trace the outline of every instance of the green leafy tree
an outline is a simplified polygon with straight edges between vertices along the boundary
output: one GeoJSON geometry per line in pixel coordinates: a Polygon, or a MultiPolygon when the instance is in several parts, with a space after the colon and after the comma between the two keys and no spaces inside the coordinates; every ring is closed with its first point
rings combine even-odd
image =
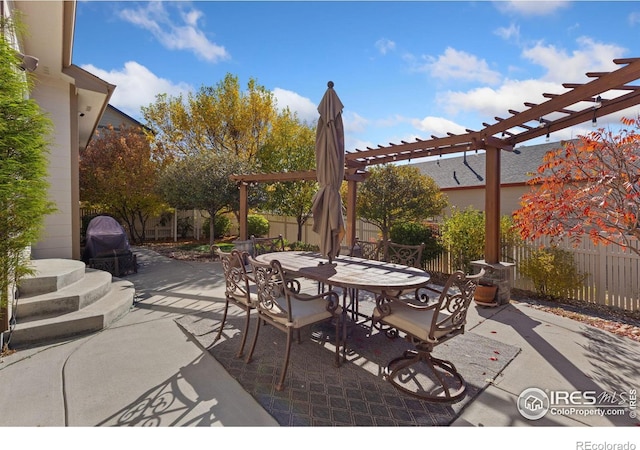
{"type": "Polygon", "coordinates": [[[441,255],[443,248],[441,243],[439,237],[432,227],[426,224],[415,222],[402,222],[394,225],[390,231],[390,236],[392,241],[400,244],[411,245],[416,245],[425,244],[422,254],[421,264],[424,266],[426,262],[432,260],[441,255]]]}
{"type": "MultiPolygon", "coordinates": [[[[197,209],[207,211],[210,217],[216,217],[218,214],[237,210],[239,203],[239,190],[235,183],[229,179],[230,175],[243,172],[246,165],[237,158],[231,156],[224,156],[211,153],[202,153],[178,159],[167,167],[160,177],[158,186],[160,194],[165,201],[174,207],[180,209],[197,209]]],[[[215,230],[215,221],[209,221],[210,227],[209,234],[210,244],[214,244],[215,230]]]]}
{"type": "Polygon", "coordinates": [[[111,126],[97,134],[88,146],[80,152],[80,199],[93,207],[99,208],[112,215],[121,222],[127,225],[133,243],[141,243],[146,240],[145,225],[149,218],[160,214],[168,208],[156,191],[156,181],[165,162],[165,154],[160,152],[161,147],[153,146],[139,127],[121,125],[117,131],[111,126]]]}
{"type": "MultiPolygon", "coordinates": [[[[171,178],[195,183],[171,188],[165,185],[162,190],[166,193],[173,191],[202,192],[202,187],[196,186],[199,181],[191,174],[180,175],[174,171],[181,167],[189,167],[196,171],[215,170],[211,167],[196,169],[197,164],[207,158],[207,154],[216,156],[222,161],[230,164],[243,163],[244,171],[255,170],[257,152],[265,142],[272,122],[277,113],[272,93],[252,79],[248,82],[246,90],[242,90],[237,76],[229,74],[215,86],[203,86],[195,93],[190,93],[185,99],[181,96],[173,97],[163,94],[157,96],[155,103],[141,109],[149,129],[154,129],[156,145],[182,161],[171,170],[171,178]]],[[[220,183],[216,188],[210,179],[205,183],[210,189],[210,201],[207,209],[217,209],[220,199],[226,197],[228,181],[215,177],[220,183]]],[[[249,205],[255,205],[265,201],[264,188],[250,190],[249,205]]],[[[197,195],[200,200],[195,201],[173,198],[183,204],[202,204],[202,195],[197,195]]],[[[223,211],[231,204],[239,205],[239,201],[221,201],[223,211]]],[[[240,172],[228,171],[227,175],[240,172]]],[[[233,213],[238,217],[237,208],[233,213]]]]}
{"type": "Polygon", "coordinates": [[[448,249],[452,259],[454,269],[461,269],[469,273],[472,271],[471,261],[482,259],[484,254],[485,238],[485,216],[483,212],[470,207],[464,210],[453,208],[451,215],[445,218],[441,227],[441,238],[444,246],[448,249]]]}
{"type": "MultiPolygon", "coordinates": [[[[291,113],[288,109],[279,114],[275,121],[265,143],[258,152],[258,159],[261,171],[267,173],[310,170],[315,168],[315,126],[300,121],[295,113],[291,113]]],[[[263,209],[267,210],[279,215],[295,217],[297,224],[297,240],[302,241],[302,232],[304,225],[311,215],[311,208],[313,196],[317,189],[317,181],[293,181],[268,184],[265,189],[266,199],[263,209]]]]}
{"type": "MultiPolygon", "coordinates": [[[[485,239],[485,213],[468,206],[468,209],[461,210],[453,208],[451,215],[444,219],[440,231],[442,243],[451,255],[454,269],[463,269],[469,274],[472,270],[471,261],[484,259],[485,239]]],[[[512,217],[505,215],[500,220],[501,243],[502,247],[516,245],[520,240],[517,231],[514,227],[512,217]]]]}
{"type": "Polygon", "coordinates": [[[185,100],[182,96],[173,97],[162,94],[157,97],[155,103],[141,109],[149,128],[154,130],[158,143],[171,153],[180,156],[202,153],[230,154],[241,160],[253,162],[258,151],[265,141],[272,121],[276,112],[272,93],[252,79],[248,82],[246,91],[242,91],[237,77],[228,73],[223,80],[213,87],[202,86],[196,93],[190,93],[185,100]]]}
{"type": "Polygon", "coordinates": [[[29,255],[25,250],[40,237],[44,221],[44,217],[54,211],[54,207],[47,197],[48,185],[46,181],[47,174],[48,136],[52,128],[52,123],[40,109],[36,102],[28,98],[32,84],[28,74],[18,70],[19,60],[7,37],[19,32],[20,27],[18,22],[0,18],[0,105],[0,331],[9,330],[8,304],[10,287],[15,286],[20,279],[30,272],[29,255]]]}
{"type": "Polygon", "coordinates": [[[391,227],[398,223],[420,221],[439,215],[447,205],[447,200],[433,179],[424,175],[415,167],[405,165],[401,166],[390,164],[370,168],[370,177],[360,185],[356,203],[356,213],[361,219],[374,225],[380,229],[384,240],[388,240],[391,227]]]}

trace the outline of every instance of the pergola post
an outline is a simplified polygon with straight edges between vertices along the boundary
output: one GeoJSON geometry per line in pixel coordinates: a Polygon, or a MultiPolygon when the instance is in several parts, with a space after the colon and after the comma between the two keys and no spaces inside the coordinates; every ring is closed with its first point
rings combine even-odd
{"type": "Polygon", "coordinates": [[[501,173],[501,148],[487,145],[485,159],[486,163],[485,180],[485,260],[473,261],[473,265],[485,270],[485,274],[481,282],[497,286],[497,290],[493,302],[487,303],[492,306],[509,303],[513,276],[513,264],[500,262],[501,256],[500,209],[501,202],[500,195],[501,173]]]}
{"type": "Polygon", "coordinates": [[[248,183],[242,181],[239,182],[240,196],[239,221],[239,240],[244,241],[248,240],[248,183]]]}
{"type": "Polygon", "coordinates": [[[356,208],[357,186],[357,181],[350,178],[347,182],[347,217],[346,232],[347,244],[349,248],[352,248],[355,243],[356,235],[356,208]]]}
{"type": "Polygon", "coordinates": [[[486,169],[485,178],[486,182],[485,195],[485,261],[489,264],[497,264],[500,260],[500,182],[501,160],[500,149],[495,147],[486,147],[486,169]]]}

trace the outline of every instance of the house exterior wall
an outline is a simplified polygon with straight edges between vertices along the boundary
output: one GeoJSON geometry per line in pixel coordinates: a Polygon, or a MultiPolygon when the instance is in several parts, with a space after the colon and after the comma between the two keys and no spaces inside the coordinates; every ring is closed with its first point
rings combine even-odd
{"type": "Polygon", "coordinates": [[[45,217],[42,238],[32,246],[32,255],[33,259],[52,258],[73,258],[74,230],[79,227],[74,225],[74,209],[77,209],[77,203],[73,204],[74,180],[72,162],[72,152],[78,149],[72,143],[77,141],[77,136],[73,139],[72,130],[77,130],[77,125],[71,126],[70,85],[65,80],[48,77],[39,77],[36,85],[32,93],[32,97],[53,121],[53,128],[51,136],[48,173],[49,193],[49,199],[55,203],[56,212],[45,217]]]}
{"type": "MultiPolygon", "coordinates": [[[[442,192],[449,198],[449,205],[442,214],[445,216],[450,216],[453,207],[462,210],[471,207],[480,211],[485,211],[485,190],[483,186],[481,188],[447,189],[442,192]]],[[[500,215],[510,215],[516,210],[520,208],[520,199],[523,194],[530,191],[530,187],[526,185],[518,185],[514,186],[503,186],[500,191],[501,198],[500,207],[500,215]]]]}
{"type": "Polygon", "coordinates": [[[123,113],[116,108],[110,105],[108,105],[98,124],[98,129],[103,128],[111,125],[115,128],[119,128],[123,124],[128,127],[140,127],[143,125],[141,123],[127,115],[123,113]]]}

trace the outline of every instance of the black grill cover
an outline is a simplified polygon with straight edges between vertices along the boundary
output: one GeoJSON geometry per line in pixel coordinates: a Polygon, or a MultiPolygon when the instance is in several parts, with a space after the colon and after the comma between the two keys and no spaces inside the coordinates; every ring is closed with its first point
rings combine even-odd
{"type": "Polygon", "coordinates": [[[104,256],[112,256],[116,253],[121,253],[130,251],[127,235],[123,227],[113,218],[109,216],[97,216],[90,221],[86,231],[86,245],[83,254],[82,260],[86,263],[92,258],[104,256]]]}

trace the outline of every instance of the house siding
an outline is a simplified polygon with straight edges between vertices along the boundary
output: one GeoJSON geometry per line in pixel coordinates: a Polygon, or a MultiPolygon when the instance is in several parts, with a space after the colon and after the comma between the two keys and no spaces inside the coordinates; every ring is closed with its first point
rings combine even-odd
{"type": "Polygon", "coordinates": [[[78,205],[72,205],[73,180],[72,171],[72,142],[77,142],[77,137],[73,140],[71,134],[69,91],[69,83],[62,80],[48,77],[40,77],[32,93],[32,97],[44,112],[54,120],[54,129],[51,135],[48,174],[47,180],[49,184],[49,199],[54,202],[57,209],[55,213],[45,216],[43,232],[41,238],[32,248],[32,257],[36,259],[49,258],[73,258],[73,225],[73,210],[78,205]]]}
{"type": "MultiPolygon", "coordinates": [[[[464,209],[471,207],[481,211],[485,211],[486,161],[484,152],[470,152],[464,156],[445,158],[436,158],[430,161],[413,164],[423,174],[432,178],[449,199],[449,206],[445,209],[444,214],[449,215],[454,207],[458,209],[464,209]]],[[[537,145],[522,146],[511,152],[501,151],[501,164],[500,215],[510,215],[516,210],[520,208],[520,197],[531,189],[527,183],[542,163],[544,155],[549,151],[561,146],[562,142],[554,142],[537,145]]]]}

